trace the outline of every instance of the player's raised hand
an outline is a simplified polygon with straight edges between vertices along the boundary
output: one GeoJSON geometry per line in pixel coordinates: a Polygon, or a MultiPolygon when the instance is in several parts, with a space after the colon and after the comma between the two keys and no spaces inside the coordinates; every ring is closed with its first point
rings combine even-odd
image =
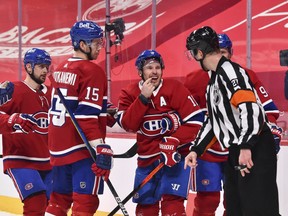
{"type": "Polygon", "coordinates": [[[6,81],[0,84],[0,106],[6,103],[10,100],[11,100],[13,92],[14,92],[14,84],[12,82],[6,81]]]}
{"type": "Polygon", "coordinates": [[[148,99],[149,98],[150,98],[155,88],[154,84],[150,81],[152,81],[152,78],[148,78],[143,84],[141,91],[141,94],[148,99]]]}
{"type": "Polygon", "coordinates": [[[11,127],[14,131],[19,130],[20,130],[24,133],[27,134],[34,131],[36,126],[37,126],[37,122],[36,119],[31,116],[31,115],[23,113],[13,113],[9,118],[7,123],[9,127],[11,127]]]}

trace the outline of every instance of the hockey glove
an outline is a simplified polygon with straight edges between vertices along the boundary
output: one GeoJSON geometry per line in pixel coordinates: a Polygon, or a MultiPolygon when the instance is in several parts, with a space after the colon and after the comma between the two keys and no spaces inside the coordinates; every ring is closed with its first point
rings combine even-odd
{"type": "Polygon", "coordinates": [[[95,150],[96,152],[96,162],[92,164],[92,166],[91,168],[95,175],[99,177],[102,176],[103,176],[105,181],[107,181],[109,177],[112,166],[113,152],[110,146],[106,144],[100,144],[99,146],[98,144],[95,150]]]}
{"type": "Polygon", "coordinates": [[[118,108],[112,104],[112,103],[108,101],[107,104],[107,126],[112,127],[113,127],[116,122],[117,116],[117,114],[118,108]]]}
{"type": "Polygon", "coordinates": [[[270,128],[273,135],[276,149],[276,150],[277,155],[280,150],[280,144],[282,136],[282,132],[283,132],[282,128],[273,123],[269,122],[268,125],[270,128]]]}
{"type": "Polygon", "coordinates": [[[9,117],[8,122],[7,121],[8,126],[13,128],[13,130],[21,130],[23,133],[28,134],[29,132],[33,132],[36,126],[37,126],[37,122],[36,119],[31,116],[27,114],[19,113],[14,113],[9,117]]]}
{"type": "Polygon", "coordinates": [[[118,109],[115,105],[114,107],[114,103],[113,105],[112,103],[108,101],[107,104],[107,113],[113,116],[117,113],[118,109]]]}
{"type": "Polygon", "coordinates": [[[6,103],[10,100],[11,100],[13,92],[14,92],[14,84],[12,82],[6,81],[0,84],[0,106],[6,103]]]}
{"type": "Polygon", "coordinates": [[[161,151],[162,156],[164,160],[165,165],[169,166],[170,167],[174,166],[176,163],[180,162],[181,158],[181,156],[177,151],[177,146],[178,146],[180,142],[177,138],[171,137],[163,137],[161,142],[159,143],[159,147],[161,151]]]}
{"type": "Polygon", "coordinates": [[[162,119],[161,122],[161,128],[162,128],[160,133],[166,135],[170,135],[175,131],[178,129],[181,124],[180,118],[178,114],[174,113],[167,113],[169,114],[164,114],[162,119]]]}

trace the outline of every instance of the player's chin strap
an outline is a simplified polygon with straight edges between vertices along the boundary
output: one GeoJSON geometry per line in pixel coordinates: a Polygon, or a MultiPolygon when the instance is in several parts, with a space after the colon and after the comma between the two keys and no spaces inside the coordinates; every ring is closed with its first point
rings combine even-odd
{"type": "MultiPolygon", "coordinates": [[[[60,89],[56,87],[58,95],[62,103],[66,109],[69,115],[74,126],[81,138],[85,144],[94,162],[96,162],[96,155],[91,146],[80,126],[74,115],[70,109],[67,105],[66,101],[60,89]]],[[[118,209],[121,209],[123,215],[128,216],[130,216],[129,215],[124,205],[118,195],[114,187],[109,179],[108,180],[104,182],[106,182],[118,205],[118,209]]]]}
{"type": "Polygon", "coordinates": [[[203,62],[206,56],[206,53],[203,52],[203,55],[202,59],[196,60],[200,62],[201,68],[205,71],[210,71],[208,70],[204,67],[204,66],[203,62]]]}
{"type": "Polygon", "coordinates": [[[205,59],[201,59],[200,62],[200,64],[202,68],[204,71],[209,71],[204,67],[203,60],[205,59]]]}
{"type": "MultiPolygon", "coordinates": [[[[201,49],[203,56],[201,59],[197,59],[193,54],[193,58],[197,61],[200,62],[201,68],[205,71],[210,71],[208,70],[204,67],[204,66],[203,62],[206,56],[207,52],[203,50],[206,50],[207,48],[203,49],[201,49]]],[[[211,50],[209,49],[209,51],[213,51],[211,50]]]]}

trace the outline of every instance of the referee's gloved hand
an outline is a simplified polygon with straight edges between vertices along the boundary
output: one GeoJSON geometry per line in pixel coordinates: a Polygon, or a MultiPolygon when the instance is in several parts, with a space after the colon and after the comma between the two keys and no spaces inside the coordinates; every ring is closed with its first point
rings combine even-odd
{"type": "Polygon", "coordinates": [[[27,134],[34,131],[37,125],[37,123],[36,119],[31,116],[32,115],[21,113],[13,113],[9,118],[7,123],[9,127],[11,127],[14,131],[16,130],[20,130],[24,133],[27,134]]]}
{"type": "Polygon", "coordinates": [[[102,176],[103,176],[104,180],[107,181],[109,177],[111,168],[112,168],[113,152],[110,146],[106,144],[100,144],[95,147],[96,154],[96,162],[92,164],[92,166],[91,168],[95,175],[99,177],[102,176]]]}
{"type": "Polygon", "coordinates": [[[181,155],[178,153],[177,148],[180,142],[177,138],[171,137],[163,137],[161,142],[159,143],[159,147],[161,151],[161,154],[164,160],[165,165],[169,166],[170,167],[174,166],[175,164],[180,162],[181,158],[181,155]]]}

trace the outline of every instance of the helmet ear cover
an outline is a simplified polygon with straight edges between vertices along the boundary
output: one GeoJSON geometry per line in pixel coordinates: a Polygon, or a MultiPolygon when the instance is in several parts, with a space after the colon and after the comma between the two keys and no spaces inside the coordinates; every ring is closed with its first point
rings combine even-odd
{"type": "Polygon", "coordinates": [[[215,48],[213,48],[205,41],[201,40],[199,43],[199,45],[198,49],[202,51],[204,55],[205,55],[214,51],[215,51],[215,48]]]}

